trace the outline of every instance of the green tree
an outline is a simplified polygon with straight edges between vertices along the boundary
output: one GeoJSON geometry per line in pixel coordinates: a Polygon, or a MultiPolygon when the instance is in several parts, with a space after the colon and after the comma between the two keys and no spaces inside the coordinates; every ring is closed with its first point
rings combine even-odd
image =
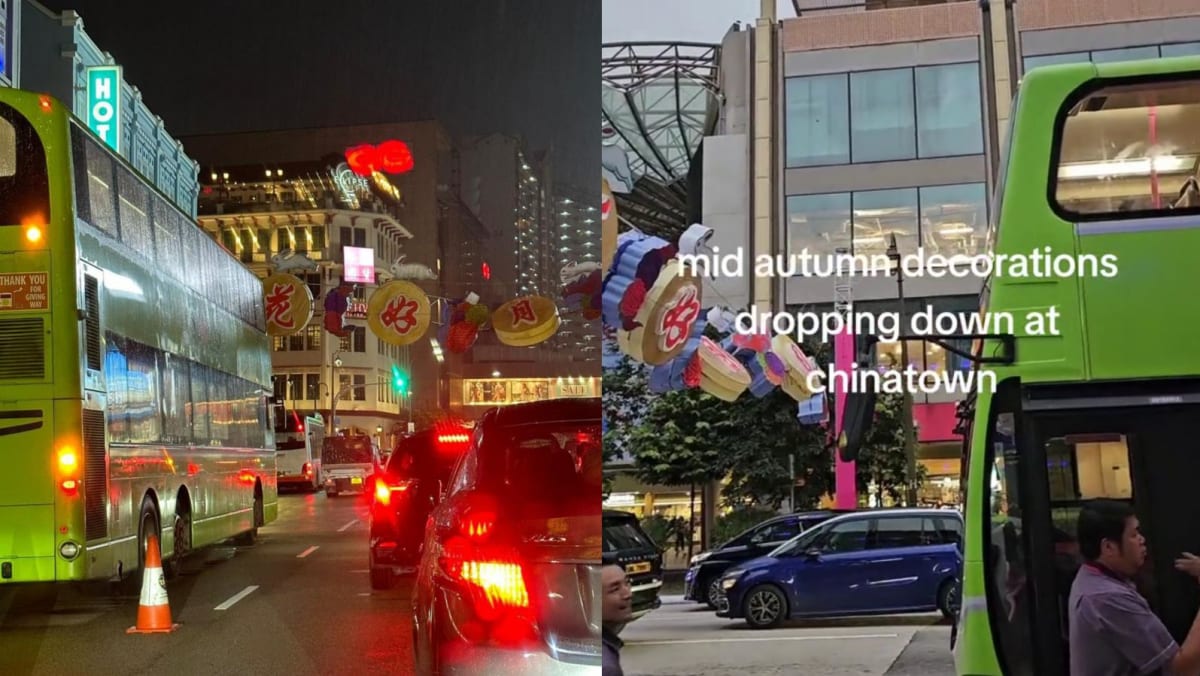
{"type": "Polygon", "coordinates": [[[631,451],[630,441],[633,430],[638,426],[649,405],[652,395],[648,386],[648,368],[627,357],[622,357],[615,367],[603,369],[602,409],[607,424],[604,439],[604,459],[606,464],[631,451]]]}
{"type": "Polygon", "coordinates": [[[902,500],[910,483],[919,485],[925,476],[924,468],[918,464],[916,476],[908,477],[902,418],[903,412],[903,396],[898,393],[882,393],[877,394],[874,420],[861,449],[856,468],[858,490],[866,494],[872,481],[876,486],[876,496],[881,502],[885,493],[894,501],[902,500]]]}
{"type": "Polygon", "coordinates": [[[730,481],[724,490],[725,502],[732,507],[750,507],[777,510],[791,494],[792,482],[796,480],[794,509],[813,507],[832,487],[833,476],[831,452],[827,445],[827,434],[822,426],[799,424],[797,402],[779,389],[776,389],[761,399],[747,394],[727,406],[730,424],[736,431],[725,441],[723,448],[729,468],[730,481]],[[789,472],[789,454],[794,456],[795,478],[789,472]]]}
{"type": "Polygon", "coordinates": [[[659,485],[681,485],[700,484],[723,477],[729,471],[729,459],[723,449],[737,430],[731,422],[726,403],[697,389],[668,392],[655,398],[638,424],[630,428],[628,439],[635,462],[635,472],[642,482],[659,485]]]}

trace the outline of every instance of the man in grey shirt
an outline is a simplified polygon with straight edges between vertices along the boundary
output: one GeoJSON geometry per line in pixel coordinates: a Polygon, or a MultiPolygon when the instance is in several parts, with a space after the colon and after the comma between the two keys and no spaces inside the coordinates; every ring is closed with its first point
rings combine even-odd
{"type": "MultiPolygon", "coordinates": [[[[1121,502],[1098,500],[1086,504],[1079,514],[1077,534],[1080,552],[1085,560],[1072,584],[1068,605],[1070,676],[1148,676],[1153,674],[1200,675],[1200,613],[1196,618],[1182,646],[1178,645],[1144,598],[1138,592],[1132,580],[1145,561],[1146,547],[1133,507],[1121,502]]],[[[1186,553],[1176,563],[1177,569],[1200,578],[1200,559],[1186,553]]]]}

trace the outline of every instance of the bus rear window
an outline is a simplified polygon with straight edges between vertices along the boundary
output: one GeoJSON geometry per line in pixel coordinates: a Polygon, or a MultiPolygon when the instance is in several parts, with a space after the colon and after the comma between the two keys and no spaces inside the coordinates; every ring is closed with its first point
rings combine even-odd
{"type": "Polygon", "coordinates": [[[0,103],[0,226],[21,225],[27,223],[46,223],[50,217],[50,198],[48,168],[44,146],[30,122],[13,108],[0,103]]]}
{"type": "Polygon", "coordinates": [[[1096,219],[1159,216],[1200,210],[1200,79],[1194,79],[1148,82],[1107,86],[1071,100],[1060,114],[1056,139],[1058,161],[1054,197],[1060,211],[1068,218],[1096,219]]]}

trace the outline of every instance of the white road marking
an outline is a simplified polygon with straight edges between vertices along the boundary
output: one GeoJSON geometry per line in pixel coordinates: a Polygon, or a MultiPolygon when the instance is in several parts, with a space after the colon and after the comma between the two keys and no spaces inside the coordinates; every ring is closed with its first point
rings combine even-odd
{"type": "Polygon", "coordinates": [[[226,610],[259,588],[258,586],[248,586],[243,590],[216,607],[213,609],[220,611],[226,610]]]}
{"type": "Polygon", "coordinates": [[[319,546],[312,546],[307,549],[301,553],[297,555],[297,558],[304,558],[319,549],[319,546]]]}
{"type": "Polygon", "coordinates": [[[651,641],[625,641],[624,646],[678,645],[689,644],[721,643],[752,642],[797,641],[842,640],[899,638],[897,634],[858,634],[854,635],[799,636],[770,637],[760,638],[724,638],[702,639],[690,639],[651,641]]]}
{"type": "Polygon", "coordinates": [[[367,592],[362,592],[364,593],[358,593],[357,595],[361,597],[366,597],[371,596],[371,593],[367,592]]]}
{"type": "Polygon", "coordinates": [[[354,519],[348,523],[338,529],[338,532],[343,532],[354,526],[354,525],[358,523],[358,519],[354,519]]]}

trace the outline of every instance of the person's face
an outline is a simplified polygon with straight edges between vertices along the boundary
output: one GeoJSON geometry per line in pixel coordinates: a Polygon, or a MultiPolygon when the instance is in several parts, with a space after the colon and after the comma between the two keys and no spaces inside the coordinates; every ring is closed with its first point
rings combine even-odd
{"type": "Polygon", "coordinates": [[[632,619],[632,593],[630,584],[623,569],[615,565],[607,565],[602,570],[603,608],[603,623],[608,624],[626,624],[632,619]]]}
{"type": "Polygon", "coordinates": [[[1140,524],[1136,516],[1126,518],[1125,528],[1119,543],[1108,540],[1103,541],[1103,553],[1106,559],[1104,563],[1115,571],[1130,576],[1135,575],[1144,563],[1147,551],[1145,540],[1140,531],[1140,524]]]}

